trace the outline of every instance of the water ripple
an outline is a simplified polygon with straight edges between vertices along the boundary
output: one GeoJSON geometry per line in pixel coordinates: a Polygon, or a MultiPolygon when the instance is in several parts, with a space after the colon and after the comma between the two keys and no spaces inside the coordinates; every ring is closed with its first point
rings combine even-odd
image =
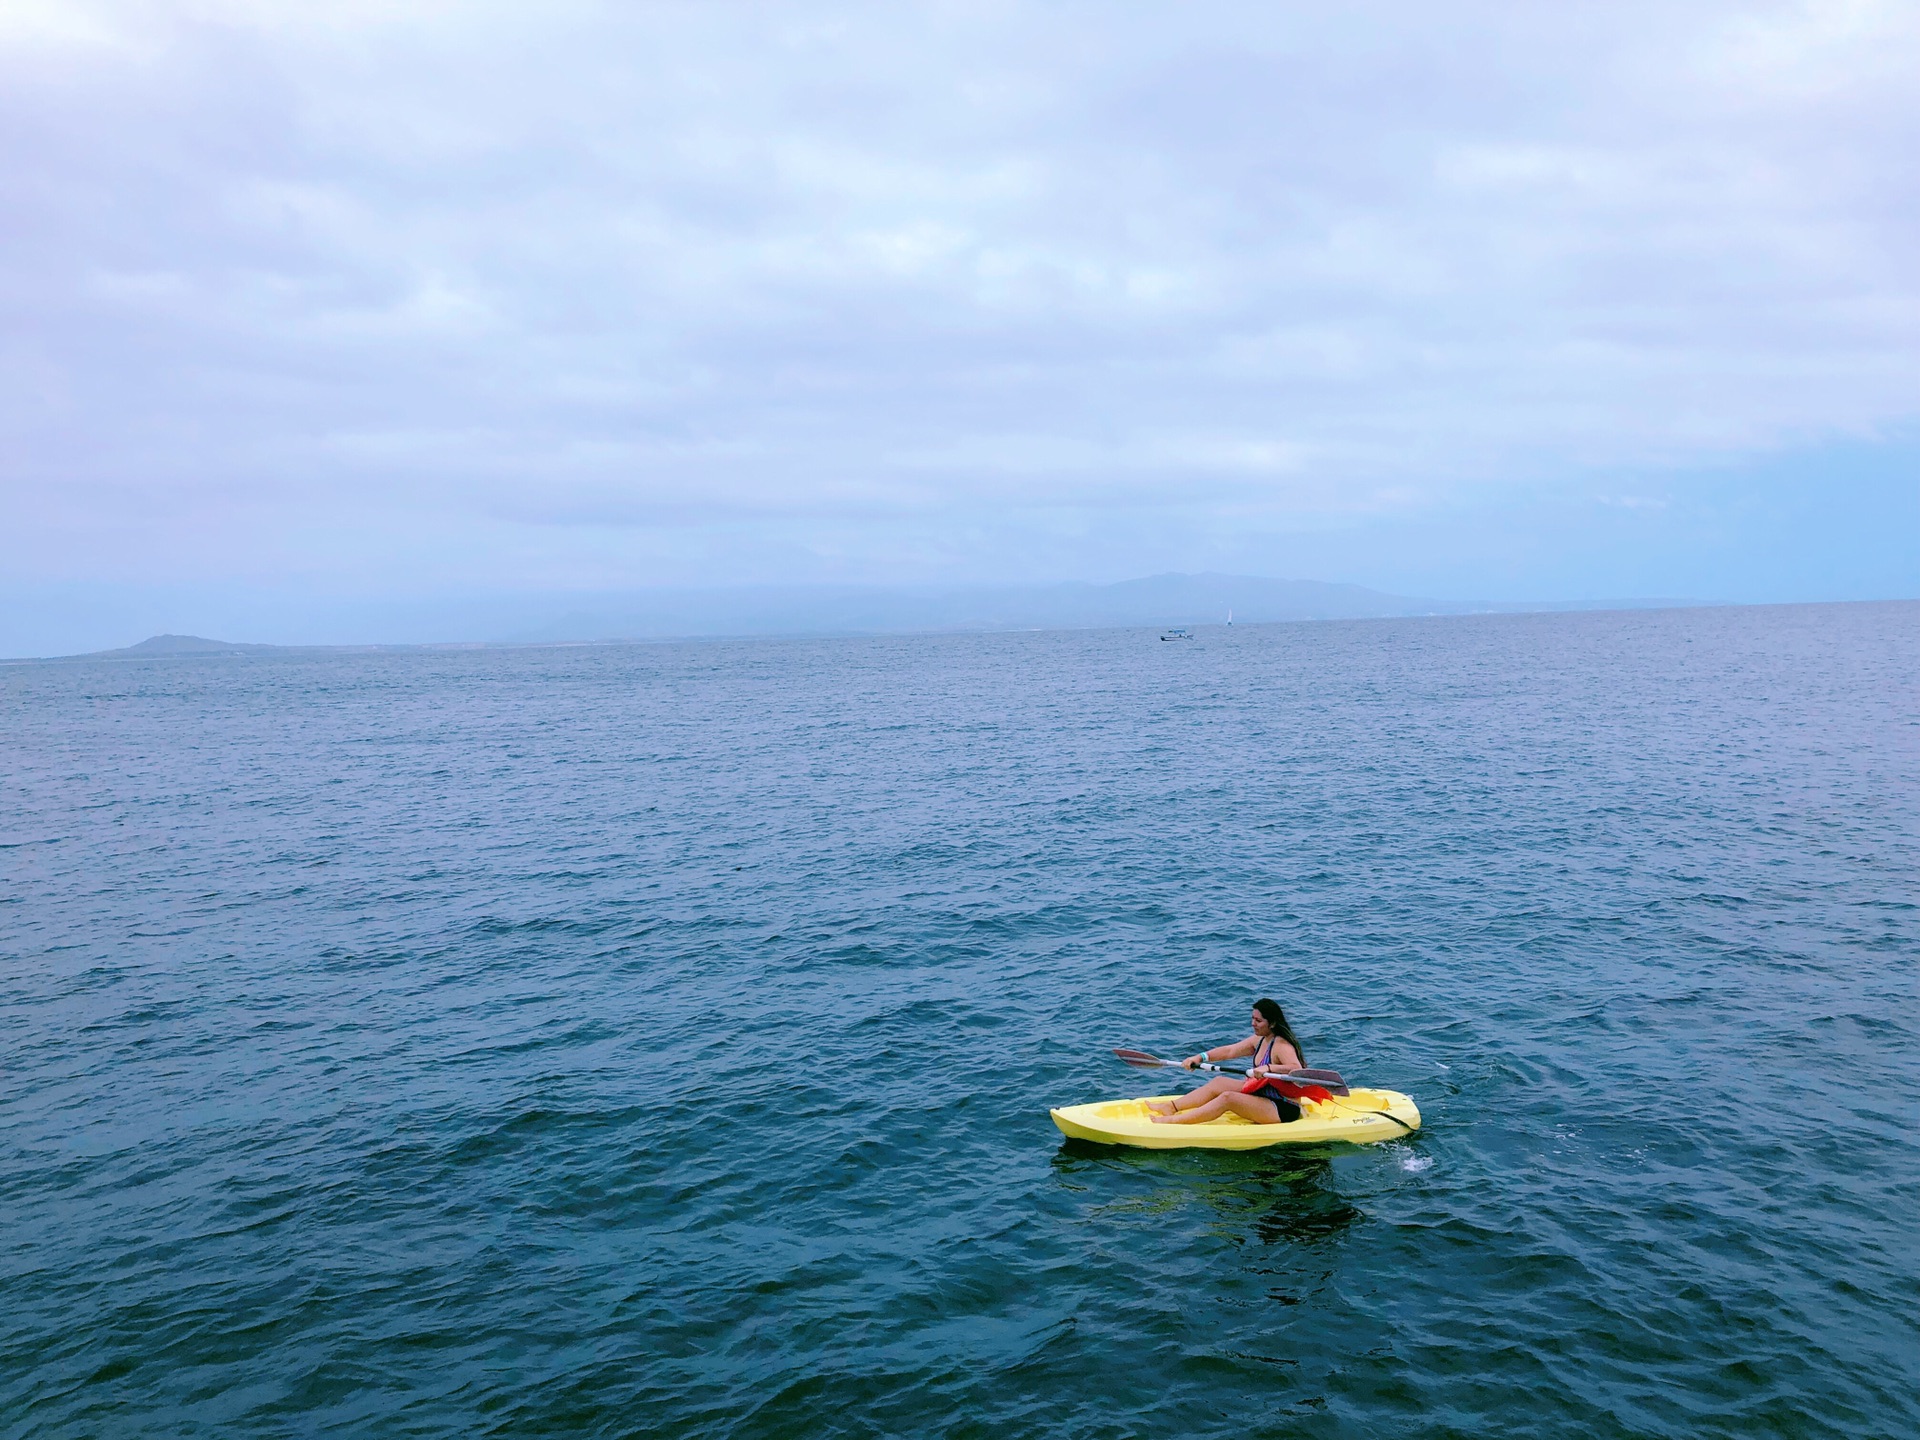
{"type": "Polygon", "coordinates": [[[1236,627],[1172,648],[1133,632],[46,665],[0,671],[10,742],[1,838],[0,1435],[1090,1435],[1846,1435],[1920,1432],[1920,1244],[1904,1218],[1919,1180],[1920,606],[1891,605],[1236,627]],[[1389,1144],[1242,1155],[1123,1151],[1060,1140],[1047,1106],[1158,1086],[1102,1058],[1117,1043],[1176,1049],[1227,1038],[1258,993],[1285,1000],[1312,1058],[1418,1097],[1426,1128],[1389,1144]]]}

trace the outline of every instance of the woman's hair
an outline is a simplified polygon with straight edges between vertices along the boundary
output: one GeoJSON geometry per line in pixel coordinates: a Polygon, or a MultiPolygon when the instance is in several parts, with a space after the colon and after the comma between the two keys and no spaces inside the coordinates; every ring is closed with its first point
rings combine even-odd
{"type": "Polygon", "coordinates": [[[1254,1002],[1252,1008],[1266,1020],[1272,1032],[1287,1042],[1292,1046],[1302,1065],[1306,1063],[1305,1053],[1278,1003],[1269,998],[1263,998],[1254,1002]]]}

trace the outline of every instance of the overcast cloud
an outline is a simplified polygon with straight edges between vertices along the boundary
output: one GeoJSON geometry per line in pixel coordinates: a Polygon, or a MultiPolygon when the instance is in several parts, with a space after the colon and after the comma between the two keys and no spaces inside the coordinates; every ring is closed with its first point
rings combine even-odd
{"type": "MultiPolygon", "coordinates": [[[[1643,571],[1594,559],[1595,526],[1628,558],[1677,546],[1674,516],[1739,506],[1746,474],[1787,513],[1822,503],[1824,454],[1906,446],[1920,402],[1919,8],[1911,4],[870,4],[8,3],[0,7],[0,433],[5,560],[13,582],[296,583],[361,592],[822,580],[1107,579],[1165,569],[1232,569],[1471,593],[1563,568],[1572,591],[1636,582],[1643,571]]],[[[1909,468],[1874,482],[1822,544],[1839,545],[1913,490],[1909,468]]],[[[1670,594],[1685,573],[1644,573],[1670,594]]]]}

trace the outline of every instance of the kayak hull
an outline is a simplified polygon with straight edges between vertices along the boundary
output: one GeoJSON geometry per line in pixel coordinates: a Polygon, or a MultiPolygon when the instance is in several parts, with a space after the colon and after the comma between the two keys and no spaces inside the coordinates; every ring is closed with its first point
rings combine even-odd
{"type": "Polygon", "coordinates": [[[1068,1137],[1099,1143],[1153,1149],[1253,1150],[1272,1146],[1341,1142],[1364,1144],[1399,1138],[1420,1128],[1420,1114],[1412,1098],[1398,1092],[1356,1087],[1349,1096],[1319,1102],[1303,1099],[1301,1120],[1264,1126],[1230,1115],[1191,1125],[1155,1124],[1147,1107],[1150,1101],[1167,1101],[1171,1096],[1113,1100],[1053,1109],[1050,1114],[1057,1127],[1068,1137]]]}

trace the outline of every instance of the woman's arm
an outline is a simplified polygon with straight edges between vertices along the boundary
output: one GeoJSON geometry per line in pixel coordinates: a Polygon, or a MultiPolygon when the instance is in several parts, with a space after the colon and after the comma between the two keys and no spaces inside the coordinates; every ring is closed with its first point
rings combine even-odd
{"type": "Polygon", "coordinates": [[[1257,1038],[1250,1036],[1246,1040],[1204,1050],[1182,1061],[1183,1065],[1189,1069],[1202,1062],[1220,1063],[1226,1060],[1255,1054],[1257,1047],[1257,1038]]]}

